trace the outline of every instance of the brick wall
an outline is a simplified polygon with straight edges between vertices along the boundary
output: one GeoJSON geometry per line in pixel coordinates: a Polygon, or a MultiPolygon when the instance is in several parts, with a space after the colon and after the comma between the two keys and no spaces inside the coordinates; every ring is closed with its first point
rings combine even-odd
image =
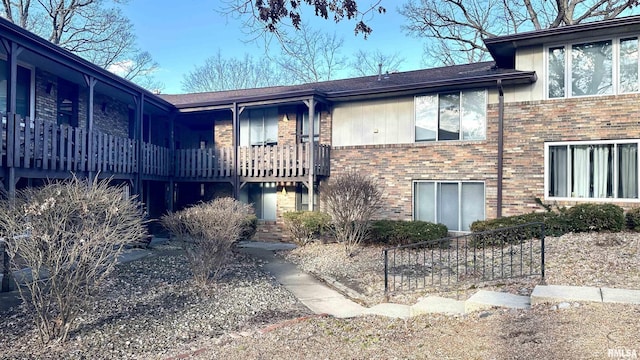
{"type": "Polygon", "coordinates": [[[112,135],[126,138],[129,137],[129,108],[127,104],[116,100],[108,96],[100,94],[94,94],[94,129],[112,135]],[[104,113],[102,110],[104,103],[104,113]]]}
{"type": "MultiPolygon", "coordinates": [[[[115,136],[128,137],[129,128],[128,125],[128,105],[114,99],[105,95],[94,93],[94,127],[98,130],[115,136]],[[102,104],[106,103],[105,112],[102,112],[102,104]]],[[[35,116],[39,119],[48,121],[57,122],[58,77],[55,75],[36,68],[35,101],[35,116]],[[50,93],[47,93],[47,87],[51,88],[50,93]]],[[[79,86],[78,113],[78,127],[86,127],[88,107],[88,87],[79,86]]]]}
{"type": "MultiPolygon", "coordinates": [[[[640,120],[636,116],[640,111],[640,94],[559,100],[510,103],[505,104],[504,120],[503,191],[503,216],[542,210],[535,202],[535,198],[544,199],[544,142],[556,141],[623,139],[640,139],[640,120]]],[[[433,142],[409,144],[333,147],[331,154],[331,175],[335,176],[348,170],[360,171],[379,179],[382,186],[386,204],[380,218],[412,219],[412,181],[417,180],[485,181],[486,218],[495,218],[497,211],[497,130],[498,106],[492,103],[487,110],[487,140],[467,142],[433,142]]],[[[637,203],[619,202],[623,208],[637,207],[637,203]]],[[[558,205],[573,205],[577,202],[558,202],[558,205]]]]}
{"type": "MultiPolygon", "coordinates": [[[[505,105],[505,124],[503,202],[503,215],[511,215],[540,209],[533,201],[536,197],[544,200],[544,142],[591,140],[640,139],[640,120],[637,115],[640,110],[640,95],[625,95],[577,98],[560,100],[550,100],[530,102],[510,103],[505,105]]],[[[637,202],[620,202],[616,203],[626,209],[635,206],[639,206],[637,202]]],[[[574,201],[556,202],[560,205],[570,206],[578,203],[574,201]]],[[[492,106],[489,110],[497,112],[497,106],[492,106]]]]}

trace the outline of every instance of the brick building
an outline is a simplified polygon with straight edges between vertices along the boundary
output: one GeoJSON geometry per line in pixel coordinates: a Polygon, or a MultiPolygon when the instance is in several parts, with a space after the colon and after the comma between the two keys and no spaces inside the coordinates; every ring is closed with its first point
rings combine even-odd
{"type": "Polygon", "coordinates": [[[41,39],[0,18],[0,82],[0,107],[4,112],[0,174],[7,190],[36,185],[46,179],[68,177],[72,171],[81,176],[110,177],[130,185],[131,191],[141,195],[152,216],[227,194],[253,204],[260,221],[258,239],[280,239],[283,212],[318,207],[318,184],[349,169],[379,178],[385,197],[384,218],[408,220],[416,219],[445,223],[451,231],[467,231],[472,221],[537,210],[535,199],[569,206],[583,201],[612,202],[628,208],[638,204],[638,145],[640,141],[640,122],[636,118],[640,90],[639,53],[640,17],[625,18],[485,39],[494,61],[291,86],[178,95],[155,95],[41,39]]]}

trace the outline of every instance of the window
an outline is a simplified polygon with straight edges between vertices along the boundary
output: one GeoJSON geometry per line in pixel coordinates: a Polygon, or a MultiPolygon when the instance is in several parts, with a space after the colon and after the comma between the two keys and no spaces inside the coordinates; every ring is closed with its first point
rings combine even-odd
{"type": "Polygon", "coordinates": [[[566,44],[549,47],[547,53],[547,98],[555,98],[589,96],[636,92],[640,91],[639,86],[638,68],[640,63],[638,52],[638,37],[626,37],[628,38],[610,39],[573,44],[566,44]]]}
{"type": "MultiPolygon", "coordinates": [[[[32,79],[32,71],[25,67],[18,65],[17,68],[17,81],[16,106],[15,113],[24,116],[30,116],[32,79]]],[[[7,97],[8,75],[7,62],[0,59],[0,111],[5,112],[7,111],[7,97]]]]}
{"type": "Polygon", "coordinates": [[[239,194],[239,198],[242,202],[253,205],[255,213],[258,219],[264,220],[275,221],[276,219],[276,200],[277,196],[276,191],[276,183],[247,183],[241,190],[239,194]]]}
{"type": "Polygon", "coordinates": [[[432,182],[420,181],[414,183],[414,219],[419,220],[445,224],[449,230],[458,231],[469,231],[471,223],[477,220],[484,220],[485,216],[485,187],[483,182],[432,182]]]}
{"type": "Polygon", "coordinates": [[[419,96],[415,98],[415,141],[475,140],[485,140],[486,118],[486,93],[483,89],[479,91],[468,91],[419,96]]]}
{"type": "Polygon", "coordinates": [[[240,142],[241,146],[249,146],[272,145],[277,144],[278,136],[278,112],[277,108],[273,107],[272,108],[258,109],[254,109],[243,112],[240,119],[240,142]]]}
{"type": "MultiPolygon", "coordinates": [[[[309,118],[308,112],[303,112],[301,117],[299,118],[300,120],[298,127],[301,135],[299,141],[305,143],[309,141],[309,131],[308,116],[309,118]]],[[[320,113],[316,111],[314,119],[314,141],[319,142],[320,124],[320,113]]]]}
{"type": "MultiPolygon", "coordinates": [[[[299,184],[296,188],[296,210],[301,211],[309,211],[309,203],[308,188],[303,184],[299,184]]],[[[315,196],[314,197],[314,209],[318,209],[319,195],[318,189],[317,185],[314,189],[315,196]]]]}
{"type": "Polygon", "coordinates": [[[546,170],[545,193],[551,198],[571,198],[600,199],[610,198],[627,199],[638,199],[638,140],[632,141],[553,143],[545,145],[546,170]]]}
{"type": "Polygon", "coordinates": [[[58,79],[57,99],[58,101],[58,116],[57,120],[58,124],[65,124],[74,127],[78,126],[78,85],[62,79],[58,79]]]}

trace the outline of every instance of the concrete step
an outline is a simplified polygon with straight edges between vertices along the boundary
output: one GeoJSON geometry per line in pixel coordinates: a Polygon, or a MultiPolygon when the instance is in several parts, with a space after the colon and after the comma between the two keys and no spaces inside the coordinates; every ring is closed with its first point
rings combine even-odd
{"type": "Polygon", "coordinates": [[[640,290],[631,290],[623,289],[605,288],[601,288],[602,297],[602,301],[606,303],[613,303],[636,304],[640,304],[640,290]]]}
{"type": "Polygon", "coordinates": [[[600,288],[594,287],[566,286],[558,285],[537,285],[534,289],[531,295],[531,304],[566,302],[576,301],[581,302],[602,302],[602,294],[600,288]]]}
{"type": "Polygon", "coordinates": [[[525,309],[530,308],[531,304],[530,297],[517,295],[509,293],[481,290],[479,291],[466,300],[464,308],[465,313],[490,309],[496,307],[500,307],[518,309],[525,309]]]}
{"type": "Polygon", "coordinates": [[[465,302],[463,301],[447,298],[432,296],[428,296],[418,300],[418,302],[411,307],[411,316],[433,313],[458,314],[465,314],[465,302]]]}

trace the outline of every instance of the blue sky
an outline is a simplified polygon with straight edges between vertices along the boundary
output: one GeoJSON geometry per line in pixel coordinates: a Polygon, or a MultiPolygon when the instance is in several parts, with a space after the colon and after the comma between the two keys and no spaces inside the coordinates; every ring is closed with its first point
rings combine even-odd
{"type": "MultiPolygon", "coordinates": [[[[212,0],[181,0],[180,6],[176,6],[175,1],[161,0],[132,0],[122,8],[126,15],[134,24],[138,45],[142,50],[149,51],[160,67],[156,78],[165,84],[163,93],[180,93],[183,75],[193,70],[194,66],[202,64],[205,59],[216,54],[220,50],[222,54],[240,58],[247,52],[255,57],[262,56],[263,50],[253,43],[247,43],[249,36],[243,32],[240,20],[225,17],[218,12],[220,1],[212,0]]],[[[398,53],[405,60],[399,70],[404,71],[421,68],[422,52],[422,40],[409,37],[402,32],[401,28],[404,18],[396,12],[397,2],[387,0],[382,3],[387,9],[387,14],[377,14],[368,23],[374,31],[366,41],[361,35],[355,36],[353,32],[354,22],[335,23],[331,20],[323,20],[311,17],[313,27],[322,29],[330,33],[335,32],[344,39],[343,55],[350,56],[360,49],[372,52],[378,50],[386,54],[398,53]]]]}

